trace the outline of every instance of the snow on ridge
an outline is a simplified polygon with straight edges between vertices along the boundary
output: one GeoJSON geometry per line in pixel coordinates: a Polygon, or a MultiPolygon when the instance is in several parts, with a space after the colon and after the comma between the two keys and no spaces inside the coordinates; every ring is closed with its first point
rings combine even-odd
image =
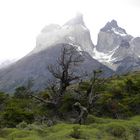
{"type": "Polygon", "coordinates": [[[72,36],[67,37],[72,41],[75,42],[75,38],[72,36]]]}
{"type": "Polygon", "coordinates": [[[127,36],[127,34],[120,31],[118,31],[114,28],[112,28],[112,31],[116,34],[122,36],[127,36]]]}
{"type": "Polygon", "coordinates": [[[81,46],[73,43],[68,43],[68,44],[73,46],[76,47],[77,51],[81,54],[82,51],[81,46]]]}
{"type": "Polygon", "coordinates": [[[119,47],[118,45],[116,48],[111,51],[110,51],[107,53],[106,54],[102,52],[97,51],[97,50],[95,47],[93,51],[94,51],[94,55],[93,58],[98,60],[100,62],[104,62],[111,63],[116,60],[114,59],[116,58],[112,58],[112,57],[115,52],[119,47]]]}

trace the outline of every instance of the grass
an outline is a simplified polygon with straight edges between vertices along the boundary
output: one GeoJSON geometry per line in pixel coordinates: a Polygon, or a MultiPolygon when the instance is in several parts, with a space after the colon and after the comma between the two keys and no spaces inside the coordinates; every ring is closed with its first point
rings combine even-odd
{"type": "Polygon", "coordinates": [[[75,124],[59,123],[58,124],[51,127],[47,127],[46,125],[37,125],[35,124],[27,125],[27,127],[20,129],[22,128],[9,128],[1,129],[0,132],[0,140],[77,140],[75,139],[84,140],[140,140],[140,116],[136,116],[127,120],[117,120],[105,118],[98,118],[93,116],[89,116],[88,118],[87,125],[79,125],[75,124]]]}

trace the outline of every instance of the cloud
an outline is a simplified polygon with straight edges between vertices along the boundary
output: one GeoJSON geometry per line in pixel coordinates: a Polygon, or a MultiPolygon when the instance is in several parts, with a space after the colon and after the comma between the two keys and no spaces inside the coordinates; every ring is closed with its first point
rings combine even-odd
{"type": "Polygon", "coordinates": [[[129,0],[131,5],[132,4],[135,6],[140,7],[140,0],[129,0]]]}

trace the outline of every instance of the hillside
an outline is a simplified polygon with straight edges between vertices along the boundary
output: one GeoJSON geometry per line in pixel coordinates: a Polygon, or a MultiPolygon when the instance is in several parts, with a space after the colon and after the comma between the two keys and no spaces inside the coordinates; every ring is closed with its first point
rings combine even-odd
{"type": "Polygon", "coordinates": [[[140,116],[134,117],[128,120],[116,120],[104,118],[98,118],[91,116],[90,115],[89,120],[90,124],[84,125],[69,124],[60,122],[60,123],[52,127],[48,127],[44,124],[45,125],[39,125],[35,124],[20,126],[16,128],[12,129],[10,128],[6,128],[3,130],[1,130],[0,136],[0,140],[49,140],[77,140],[75,139],[84,140],[121,140],[139,140],[140,136],[138,130],[139,132],[140,124],[140,116]]]}
{"type": "MultiPolygon", "coordinates": [[[[60,98],[58,98],[58,104],[54,104],[53,99],[57,100],[57,96],[55,96],[59,94],[54,94],[51,89],[46,89],[41,92],[32,94],[27,87],[18,87],[15,92],[11,97],[5,93],[0,93],[0,112],[0,139],[3,140],[42,140],[49,140],[58,139],[56,140],[71,139],[99,140],[107,140],[111,139],[116,140],[139,140],[140,136],[140,72],[133,72],[125,75],[119,76],[114,76],[106,79],[98,78],[94,84],[94,94],[97,93],[93,101],[92,99],[92,104],[88,105],[87,91],[89,88],[92,81],[93,83],[93,78],[89,81],[90,80],[85,80],[79,83],[70,85],[60,98]],[[87,116],[83,116],[81,112],[87,110],[88,110],[87,116]],[[79,121],[80,114],[82,116],[81,121],[79,121]],[[99,83],[103,83],[100,86],[99,83]],[[105,80],[105,82],[101,82],[105,80]]],[[[92,93],[93,96],[93,90],[92,93]]]]}

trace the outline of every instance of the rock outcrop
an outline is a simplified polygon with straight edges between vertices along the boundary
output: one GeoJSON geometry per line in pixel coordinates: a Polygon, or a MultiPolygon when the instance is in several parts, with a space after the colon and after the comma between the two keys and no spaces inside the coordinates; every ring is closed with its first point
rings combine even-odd
{"type": "Polygon", "coordinates": [[[124,73],[133,70],[137,70],[136,65],[135,63],[139,64],[140,48],[140,39],[139,37],[135,38],[127,33],[124,29],[118,26],[117,21],[113,20],[112,21],[107,23],[100,31],[98,35],[98,40],[97,44],[94,49],[94,55],[93,57],[109,67],[117,72],[121,74],[122,72],[124,73]],[[121,71],[120,69],[121,67],[121,71]],[[123,69],[124,67],[124,71],[123,69]],[[129,60],[131,61],[128,61],[129,60]],[[134,67],[136,68],[133,68],[134,67]]]}

